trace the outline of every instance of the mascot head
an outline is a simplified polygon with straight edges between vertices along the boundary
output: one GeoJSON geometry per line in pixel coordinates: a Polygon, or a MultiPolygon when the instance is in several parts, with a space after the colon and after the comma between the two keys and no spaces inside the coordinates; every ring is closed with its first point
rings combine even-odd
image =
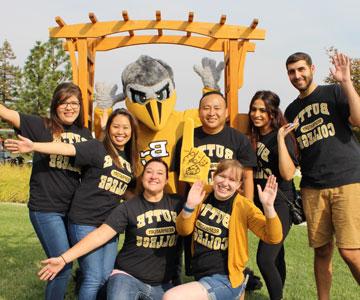
{"type": "Polygon", "coordinates": [[[174,111],[176,99],[175,87],[173,77],[173,72],[170,66],[164,62],[146,55],[142,55],[134,62],[128,65],[122,74],[122,81],[127,109],[135,115],[138,120],[154,131],[158,131],[164,128],[172,112],[174,111]]]}

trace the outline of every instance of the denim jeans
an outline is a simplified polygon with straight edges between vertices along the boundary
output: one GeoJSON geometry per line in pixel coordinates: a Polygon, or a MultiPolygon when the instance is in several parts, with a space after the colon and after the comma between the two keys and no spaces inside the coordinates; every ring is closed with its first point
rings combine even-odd
{"type": "Polygon", "coordinates": [[[246,284],[240,284],[237,288],[232,288],[231,284],[227,275],[215,274],[214,275],[202,277],[199,281],[206,289],[208,293],[210,300],[235,300],[239,299],[243,292],[245,292],[246,284]]]}
{"type": "MultiPolygon", "coordinates": [[[[81,300],[95,300],[99,290],[104,284],[110,275],[113,269],[117,253],[118,235],[104,245],[79,258],[78,260],[82,275],[82,279],[78,297],[81,300]]],[[[86,225],[80,225],[69,222],[69,229],[71,244],[74,245],[91,232],[93,231],[98,227],[86,225]]]]}
{"type": "MultiPolygon", "coordinates": [[[[69,249],[69,242],[67,228],[67,219],[66,215],[62,213],[42,212],[29,210],[29,215],[31,222],[38,237],[47,256],[48,257],[57,257],[69,249]]],[[[46,288],[45,299],[49,300],[58,299],[64,299],[67,287],[71,274],[72,264],[67,264],[64,268],[52,281],[48,281],[46,288]]]]}
{"type": "Polygon", "coordinates": [[[139,299],[148,300],[161,300],[164,293],[169,289],[173,287],[172,283],[168,283],[155,286],[153,286],[146,284],[141,281],[130,275],[122,274],[113,274],[109,279],[107,285],[107,300],[135,300],[139,299]]]}

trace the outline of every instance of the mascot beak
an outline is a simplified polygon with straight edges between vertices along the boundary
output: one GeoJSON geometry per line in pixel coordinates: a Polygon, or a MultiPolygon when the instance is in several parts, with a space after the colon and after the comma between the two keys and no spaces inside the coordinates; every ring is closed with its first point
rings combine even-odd
{"type": "Polygon", "coordinates": [[[153,124],[154,127],[155,125],[155,128],[160,128],[162,123],[161,121],[162,113],[162,103],[157,101],[156,99],[150,99],[146,104],[145,106],[149,116],[150,117],[153,124]]]}
{"type": "Polygon", "coordinates": [[[168,98],[161,101],[157,99],[153,98],[148,100],[143,104],[136,103],[132,101],[128,98],[125,99],[126,106],[131,113],[134,114],[137,119],[148,127],[155,131],[162,130],[167,124],[171,115],[174,111],[176,100],[176,94],[174,90],[172,95],[168,98]]]}

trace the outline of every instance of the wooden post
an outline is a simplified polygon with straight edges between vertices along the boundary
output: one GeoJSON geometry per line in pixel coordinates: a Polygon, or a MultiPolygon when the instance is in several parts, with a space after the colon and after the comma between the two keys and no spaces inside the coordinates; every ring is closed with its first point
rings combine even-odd
{"type": "Polygon", "coordinates": [[[228,87],[227,96],[229,115],[230,126],[236,127],[236,116],[238,112],[238,88],[239,76],[238,69],[239,63],[238,40],[229,40],[228,63],[228,87]]]}
{"type": "Polygon", "coordinates": [[[89,127],[91,119],[91,114],[89,117],[90,108],[89,110],[88,88],[88,63],[87,59],[88,53],[87,43],[87,39],[81,38],[77,40],[78,57],[78,61],[79,65],[78,70],[78,84],[80,88],[82,93],[84,113],[84,126],[89,127]]]}

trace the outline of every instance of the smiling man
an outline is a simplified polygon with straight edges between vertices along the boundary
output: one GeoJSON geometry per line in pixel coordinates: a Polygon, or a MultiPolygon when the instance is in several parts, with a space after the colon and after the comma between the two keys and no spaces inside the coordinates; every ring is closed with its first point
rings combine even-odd
{"type": "MultiPolygon", "coordinates": [[[[237,159],[244,167],[243,186],[244,196],[251,200],[253,199],[253,169],[256,165],[256,157],[249,140],[246,136],[235,129],[226,125],[226,121],[228,116],[227,102],[223,95],[218,91],[211,91],[204,94],[200,101],[198,110],[200,120],[203,125],[194,129],[194,146],[200,149],[210,158],[211,164],[207,182],[212,185],[212,180],[213,174],[216,169],[219,162],[224,159],[237,159]]],[[[175,165],[175,170],[180,171],[180,156],[182,141],[180,140],[176,146],[175,165]]]]}
{"type": "Polygon", "coordinates": [[[352,133],[350,125],[360,126],[360,98],[353,85],[350,74],[350,59],[343,54],[337,54],[332,58],[334,67],[331,71],[334,79],[339,83],[334,85],[318,86],[313,80],[315,68],[309,55],[305,53],[298,52],[290,56],[286,62],[288,76],[290,81],[300,94],[288,107],[284,113],[289,122],[300,123],[294,131],[299,148],[301,158],[300,163],[302,174],[301,188],[308,228],[309,245],[315,249],[315,275],[319,300],[329,299],[332,276],[332,270],[333,236],[335,235],[337,246],[342,257],[347,264],[356,280],[360,285],[360,219],[358,211],[360,200],[360,147],[352,133]]]}

